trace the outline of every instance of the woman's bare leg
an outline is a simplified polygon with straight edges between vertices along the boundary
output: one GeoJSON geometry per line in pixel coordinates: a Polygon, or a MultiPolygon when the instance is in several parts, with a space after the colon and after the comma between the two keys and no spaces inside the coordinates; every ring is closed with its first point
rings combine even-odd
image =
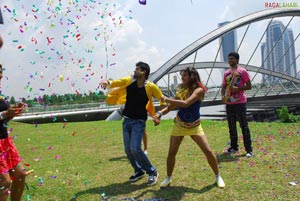
{"type": "Polygon", "coordinates": [[[26,172],[23,166],[21,165],[19,165],[17,166],[9,172],[10,174],[14,179],[11,186],[11,201],[20,201],[24,190],[25,184],[26,172]]]}
{"type": "Polygon", "coordinates": [[[197,143],[197,144],[203,152],[205,155],[207,159],[210,166],[215,174],[216,175],[220,174],[219,173],[218,163],[215,155],[212,151],[212,150],[205,135],[194,135],[190,137],[197,143]]]}
{"type": "Polygon", "coordinates": [[[176,159],[176,155],[178,151],[180,145],[184,137],[182,136],[171,136],[170,138],[170,142],[168,155],[167,160],[167,176],[170,177],[171,177],[174,169],[176,159]]]}

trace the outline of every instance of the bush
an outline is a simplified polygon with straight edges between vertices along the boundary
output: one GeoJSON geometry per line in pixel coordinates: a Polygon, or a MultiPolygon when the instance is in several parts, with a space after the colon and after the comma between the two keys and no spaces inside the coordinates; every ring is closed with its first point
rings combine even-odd
{"type": "Polygon", "coordinates": [[[276,110],[281,122],[283,122],[287,123],[300,121],[300,116],[293,115],[292,113],[289,113],[288,108],[287,106],[282,106],[281,108],[276,110]]]}

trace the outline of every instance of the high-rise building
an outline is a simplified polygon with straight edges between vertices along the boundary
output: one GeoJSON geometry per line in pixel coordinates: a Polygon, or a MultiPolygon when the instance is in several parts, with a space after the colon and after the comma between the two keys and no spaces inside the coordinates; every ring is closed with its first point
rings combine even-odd
{"type": "Polygon", "coordinates": [[[3,19],[2,14],[0,9],[0,24],[3,24],[3,19]]]}
{"type": "MultiPolygon", "coordinates": [[[[229,53],[237,50],[237,43],[236,30],[233,30],[225,34],[219,38],[219,42],[221,47],[220,50],[220,61],[228,63],[228,55],[229,53]]],[[[229,21],[224,21],[226,22],[219,23],[218,26],[220,27],[225,25],[231,22],[229,21]]],[[[224,73],[226,69],[226,68],[222,69],[220,69],[221,74],[222,78],[224,73]]]]}
{"type": "MultiPolygon", "coordinates": [[[[237,50],[237,43],[236,30],[233,30],[229,32],[220,37],[219,40],[221,47],[220,52],[220,56],[221,56],[220,60],[224,62],[228,62],[228,55],[229,53],[237,50]]],[[[224,21],[226,22],[219,23],[218,26],[220,27],[225,25],[231,22],[229,21],[224,21]]]]}
{"type": "MultiPolygon", "coordinates": [[[[262,43],[261,48],[262,68],[272,70],[288,75],[295,77],[297,74],[297,69],[296,65],[295,54],[294,37],[292,29],[287,29],[284,31],[285,27],[281,21],[272,21],[266,32],[266,42],[262,43]]],[[[274,77],[269,75],[263,75],[263,83],[266,81],[273,83],[278,79],[274,77]]]]}

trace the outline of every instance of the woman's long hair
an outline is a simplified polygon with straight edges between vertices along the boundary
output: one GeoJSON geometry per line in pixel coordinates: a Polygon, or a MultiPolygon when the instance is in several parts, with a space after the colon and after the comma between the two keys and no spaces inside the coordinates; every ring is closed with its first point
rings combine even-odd
{"type": "Polygon", "coordinates": [[[195,89],[200,87],[201,88],[207,93],[207,91],[206,87],[202,84],[198,71],[193,67],[187,67],[187,68],[181,71],[180,74],[185,73],[186,73],[189,75],[190,81],[188,84],[188,86],[183,86],[183,84],[180,84],[178,87],[176,94],[176,98],[183,100],[187,99],[189,96],[195,89]]]}

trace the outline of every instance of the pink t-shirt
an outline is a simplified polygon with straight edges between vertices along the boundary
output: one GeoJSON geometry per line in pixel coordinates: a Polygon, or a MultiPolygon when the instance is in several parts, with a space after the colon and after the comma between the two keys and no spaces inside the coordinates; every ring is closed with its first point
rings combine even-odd
{"type": "MultiPolygon", "coordinates": [[[[233,86],[241,87],[245,85],[245,83],[249,81],[250,79],[250,77],[248,73],[245,69],[241,67],[237,67],[234,71],[230,68],[224,72],[223,82],[223,86],[229,86],[233,76],[234,78],[232,85],[233,83],[233,86]]],[[[245,92],[246,91],[240,91],[236,92],[230,92],[229,95],[228,99],[226,103],[227,104],[238,104],[245,103],[247,102],[247,98],[245,92]]],[[[225,94],[227,91],[226,89],[226,91],[225,94]]]]}

